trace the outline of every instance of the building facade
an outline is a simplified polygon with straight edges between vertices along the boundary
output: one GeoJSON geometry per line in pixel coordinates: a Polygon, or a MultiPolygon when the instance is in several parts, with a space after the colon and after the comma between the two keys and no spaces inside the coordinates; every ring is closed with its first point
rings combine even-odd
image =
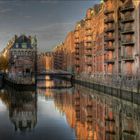
{"type": "Polygon", "coordinates": [[[59,70],[66,70],[66,59],[64,59],[65,54],[64,51],[64,43],[61,43],[61,44],[55,47],[53,51],[54,53],[53,58],[54,56],[53,61],[53,65],[54,69],[59,70]]]}
{"type": "Polygon", "coordinates": [[[73,64],[74,60],[74,55],[75,51],[74,44],[74,32],[72,31],[68,33],[64,41],[64,58],[66,61],[65,66],[65,70],[69,72],[73,72],[74,70],[74,62],[73,64]]]}
{"type": "Polygon", "coordinates": [[[54,69],[67,71],[73,73],[74,69],[74,64],[75,58],[74,60],[75,55],[74,40],[74,32],[72,31],[68,33],[64,41],[64,42],[54,48],[56,49],[53,50],[54,54],[53,53],[54,58],[53,60],[54,62],[54,69]]]}
{"type": "Polygon", "coordinates": [[[87,10],[86,15],[81,21],[77,22],[73,32],[69,33],[66,38],[63,44],[55,48],[54,53],[55,51],[54,60],[54,68],[58,69],[62,69],[67,71],[73,68],[75,75],[82,77],[87,77],[96,79],[100,79],[100,78],[104,80],[109,79],[113,77],[121,78],[125,77],[129,79],[134,78],[132,79],[137,79],[140,75],[140,23],[139,25],[140,19],[140,1],[134,0],[105,0],[98,4],[97,4],[87,10]]]}
{"type": "Polygon", "coordinates": [[[100,4],[94,6],[94,7],[87,10],[86,16],[84,19],[77,23],[74,32],[75,39],[74,43],[75,49],[75,73],[83,76],[85,74],[95,78],[98,77],[103,77],[111,75],[114,75],[122,77],[125,76],[130,77],[134,77],[139,76],[140,72],[140,66],[139,62],[140,56],[139,57],[140,50],[139,52],[140,44],[140,29],[139,25],[140,15],[140,2],[132,0],[104,0],[104,2],[100,4]]]}
{"type": "Polygon", "coordinates": [[[38,62],[37,60],[38,64],[38,72],[47,71],[48,70],[52,70],[53,68],[53,53],[51,52],[44,52],[46,53],[42,53],[38,55],[38,62]]]}
{"type": "Polygon", "coordinates": [[[28,37],[24,35],[19,36],[19,37],[15,35],[15,40],[11,48],[10,47],[9,56],[9,78],[15,79],[19,78],[30,77],[34,76],[35,72],[36,63],[37,43],[36,37],[32,37],[30,36],[28,37]]]}

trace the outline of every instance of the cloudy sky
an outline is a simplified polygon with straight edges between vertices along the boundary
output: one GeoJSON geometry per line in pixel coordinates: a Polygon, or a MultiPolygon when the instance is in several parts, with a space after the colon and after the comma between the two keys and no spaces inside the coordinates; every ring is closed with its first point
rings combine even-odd
{"type": "Polygon", "coordinates": [[[68,32],[74,29],[75,23],[84,17],[86,12],[87,8],[92,7],[95,3],[99,3],[100,0],[0,0],[0,51],[5,47],[9,39],[10,39],[16,34],[18,35],[23,34],[32,35],[36,35],[38,39],[38,45],[39,51],[49,51],[56,45],[63,41],[68,32]]]}

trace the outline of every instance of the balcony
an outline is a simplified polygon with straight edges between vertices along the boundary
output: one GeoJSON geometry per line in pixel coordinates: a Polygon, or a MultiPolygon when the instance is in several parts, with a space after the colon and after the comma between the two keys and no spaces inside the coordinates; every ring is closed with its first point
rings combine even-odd
{"type": "Polygon", "coordinates": [[[123,133],[125,133],[129,135],[136,135],[136,132],[133,130],[123,130],[123,133]]]}
{"type": "Polygon", "coordinates": [[[87,36],[92,36],[92,33],[87,32],[86,35],[87,36]]]}
{"type": "Polygon", "coordinates": [[[76,46],[75,49],[78,50],[79,50],[79,46],[76,46]]]}
{"type": "Polygon", "coordinates": [[[75,97],[76,100],[79,100],[80,99],[80,95],[78,94],[76,94],[75,97]]]}
{"type": "Polygon", "coordinates": [[[109,14],[114,13],[114,10],[110,10],[106,9],[104,12],[104,15],[108,15],[109,14]]]}
{"type": "Polygon", "coordinates": [[[75,102],[75,106],[80,106],[80,100],[76,100],[75,102]]]}
{"type": "Polygon", "coordinates": [[[133,40],[132,39],[130,40],[126,40],[122,41],[122,45],[125,46],[131,45],[129,46],[134,46],[134,44],[135,44],[133,40]]]}
{"type": "Polygon", "coordinates": [[[108,37],[110,36],[105,36],[104,39],[105,42],[114,41],[114,37],[112,36],[108,37]]]}
{"type": "Polygon", "coordinates": [[[76,119],[80,118],[80,105],[78,108],[76,105],[75,109],[76,113],[75,116],[76,114],[76,119]]]}
{"type": "Polygon", "coordinates": [[[86,26],[85,29],[87,30],[91,30],[91,26],[86,26]]]}
{"type": "Polygon", "coordinates": [[[75,36],[76,41],[78,38],[79,40],[79,36],[75,36]]]}
{"type": "Polygon", "coordinates": [[[75,57],[76,60],[80,60],[79,57],[75,57]]]}
{"type": "Polygon", "coordinates": [[[86,122],[91,123],[92,123],[93,119],[92,116],[87,116],[86,122]]]}
{"type": "Polygon", "coordinates": [[[85,41],[88,43],[92,43],[92,39],[88,40],[85,41]]]}
{"type": "Polygon", "coordinates": [[[80,44],[79,41],[75,41],[76,46],[77,45],[80,44]]]}
{"type": "Polygon", "coordinates": [[[87,110],[92,110],[90,109],[94,106],[93,105],[92,101],[88,101],[88,104],[86,106],[87,110]]]}
{"type": "Polygon", "coordinates": [[[134,6],[132,5],[127,5],[125,6],[124,6],[119,10],[123,13],[129,11],[133,11],[134,10],[134,6]]]}
{"type": "Polygon", "coordinates": [[[114,116],[113,118],[106,117],[105,120],[107,122],[115,122],[114,116]]]}
{"type": "Polygon", "coordinates": [[[108,134],[115,135],[115,131],[106,130],[106,134],[108,134]]]}
{"type": "Polygon", "coordinates": [[[113,58],[105,58],[104,62],[107,63],[111,63],[111,64],[115,63],[115,59],[113,58]]]}
{"type": "Polygon", "coordinates": [[[125,24],[126,23],[130,22],[134,22],[134,18],[131,16],[126,16],[128,17],[123,17],[125,18],[121,19],[121,23],[125,24]]]}
{"type": "Polygon", "coordinates": [[[80,65],[79,64],[75,64],[76,67],[80,67],[80,65]]]}
{"type": "Polygon", "coordinates": [[[125,30],[125,28],[122,30],[121,31],[122,34],[134,34],[134,31],[132,27],[127,28],[125,30]]]}
{"type": "Polygon", "coordinates": [[[79,52],[75,52],[75,55],[79,55],[79,52]]]}
{"type": "Polygon", "coordinates": [[[92,61],[86,61],[87,66],[92,66],[92,61]]]}
{"type": "Polygon", "coordinates": [[[86,117],[88,118],[92,117],[92,109],[90,108],[88,109],[86,109],[86,117]]]}
{"type": "Polygon", "coordinates": [[[104,29],[105,34],[106,33],[110,32],[114,32],[114,27],[108,27],[104,29]]]}
{"type": "Polygon", "coordinates": [[[88,57],[92,57],[92,54],[86,53],[87,58],[88,57]]]}
{"type": "Polygon", "coordinates": [[[86,49],[87,50],[92,50],[92,47],[91,46],[87,46],[86,49]]]}
{"type": "Polygon", "coordinates": [[[92,65],[92,63],[86,63],[88,64],[86,65],[91,67],[92,65]]]}
{"type": "Polygon", "coordinates": [[[85,19],[86,21],[91,20],[91,15],[90,17],[86,17],[85,19]]]}
{"type": "Polygon", "coordinates": [[[125,55],[127,56],[123,56],[123,60],[126,61],[134,61],[134,57],[131,55],[132,56],[128,55],[125,55]]]}
{"type": "Polygon", "coordinates": [[[113,46],[109,47],[111,46],[105,46],[105,50],[108,51],[114,51],[115,48],[113,46]]]}
{"type": "Polygon", "coordinates": [[[109,17],[109,18],[104,19],[104,23],[106,24],[109,23],[113,23],[114,22],[114,18],[113,17],[109,17]]]}
{"type": "Polygon", "coordinates": [[[106,132],[114,133],[115,135],[115,127],[114,123],[107,123],[106,126],[106,132]]]}
{"type": "Polygon", "coordinates": [[[91,50],[87,50],[86,49],[85,54],[92,54],[92,51],[91,50]]]}

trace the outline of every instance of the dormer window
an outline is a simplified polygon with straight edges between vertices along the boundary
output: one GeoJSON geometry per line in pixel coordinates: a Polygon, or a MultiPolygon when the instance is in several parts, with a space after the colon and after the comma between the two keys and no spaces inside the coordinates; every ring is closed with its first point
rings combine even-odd
{"type": "Polygon", "coordinates": [[[27,48],[27,44],[26,43],[22,43],[22,48],[27,48]]]}
{"type": "Polygon", "coordinates": [[[18,44],[16,44],[16,48],[18,48],[18,44]]]}

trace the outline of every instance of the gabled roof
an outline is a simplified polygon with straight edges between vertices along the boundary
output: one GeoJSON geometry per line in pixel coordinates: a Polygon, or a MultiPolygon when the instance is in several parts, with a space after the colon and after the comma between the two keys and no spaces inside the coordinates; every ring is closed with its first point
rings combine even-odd
{"type": "Polygon", "coordinates": [[[15,43],[14,43],[12,48],[22,48],[22,45],[26,44],[26,48],[32,48],[31,42],[31,38],[24,35],[22,35],[20,36],[15,39],[15,43]]]}

